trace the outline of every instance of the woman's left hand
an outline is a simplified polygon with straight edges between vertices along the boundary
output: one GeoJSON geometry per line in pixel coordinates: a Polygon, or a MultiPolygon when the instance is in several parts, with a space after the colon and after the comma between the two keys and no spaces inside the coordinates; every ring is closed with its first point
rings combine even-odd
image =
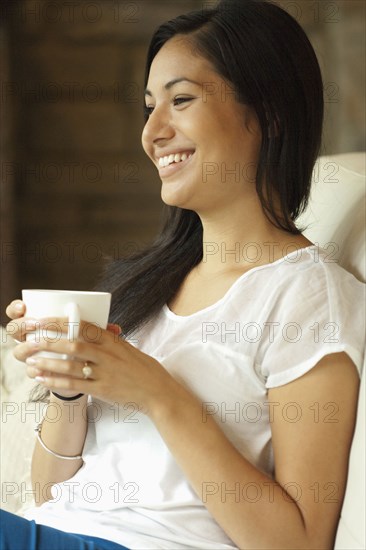
{"type": "MultiPolygon", "coordinates": [[[[63,391],[90,394],[102,400],[113,403],[135,402],[141,411],[148,415],[151,405],[166,393],[168,382],[174,380],[157,360],[141,351],[126,341],[119,338],[119,327],[110,324],[107,330],[82,321],[80,325],[79,338],[69,342],[66,338],[59,338],[56,342],[44,337],[37,338],[37,342],[25,342],[18,345],[14,352],[18,360],[26,362],[28,375],[35,378],[51,391],[63,393],[63,391]],[[39,356],[37,352],[50,352],[68,355],[69,359],[57,359],[39,356]],[[92,370],[86,379],[83,370],[86,365],[92,370]]],[[[40,332],[42,336],[42,326],[46,327],[50,323],[61,327],[68,326],[64,318],[40,319],[40,332]]]]}

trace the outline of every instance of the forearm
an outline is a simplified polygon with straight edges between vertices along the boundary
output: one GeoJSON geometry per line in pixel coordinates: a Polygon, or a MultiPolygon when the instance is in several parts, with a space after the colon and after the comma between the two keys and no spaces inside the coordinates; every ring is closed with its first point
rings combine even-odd
{"type": "Polygon", "coordinates": [[[211,416],[203,424],[201,404],[197,401],[181,386],[172,381],[172,388],[167,388],[169,397],[157,406],[151,408],[150,416],[194,489],[216,521],[239,548],[259,548],[304,549],[312,547],[298,506],[287,494],[280,485],[250,464],[231,444],[211,416]],[[249,496],[245,498],[247,487],[249,496]]]}
{"type": "MultiPolygon", "coordinates": [[[[55,453],[65,456],[77,456],[81,454],[85,440],[87,428],[86,408],[87,396],[82,397],[75,402],[61,401],[51,394],[50,402],[41,428],[41,438],[45,445],[55,453]]],[[[36,506],[52,498],[50,489],[52,485],[69,479],[79,470],[83,463],[81,459],[69,460],[58,458],[45,450],[37,440],[32,459],[32,482],[33,488],[38,496],[36,506]]]]}

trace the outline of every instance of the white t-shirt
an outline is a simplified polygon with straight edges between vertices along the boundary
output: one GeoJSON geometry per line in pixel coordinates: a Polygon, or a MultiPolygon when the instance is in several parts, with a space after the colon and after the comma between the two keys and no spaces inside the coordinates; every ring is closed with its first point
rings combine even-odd
{"type": "MultiPolygon", "coordinates": [[[[165,305],[162,310],[130,339],[132,343],[161,362],[171,375],[192,390],[202,404],[202,421],[213,415],[232,444],[256,467],[271,476],[274,470],[267,390],[291,382],[311,369],[327,354],[346,351],[360,371],[363,363],[365,322],[362,306],[365,298],[365,285],[328,258],[326,253],[314,245],[292,253],[272,263],[252,269],[238,278],[222,299],[210,306],[189,316],[177,316],[165,305]]],[[[109,539],[133,549],[232,549],[236,548],[204,506],[211,492],[221,489],[207,479],[201,495],[196,494],[150,419],[138,411],[134,402],[117,407],[94,399],[88,406],[89,427],[83,454],[85,463],[72,479],[53,487],[54,500],[27,512],[26,517],[59,529],[109,539]]],[[[293,422],[299,421],[304,411],[295,404],[287,404],[284,411],[272,409],[271,414],[284,414],[293,422]]],[[[260,487],[239,487],[241,498],[257,499],[260,487]]]]}

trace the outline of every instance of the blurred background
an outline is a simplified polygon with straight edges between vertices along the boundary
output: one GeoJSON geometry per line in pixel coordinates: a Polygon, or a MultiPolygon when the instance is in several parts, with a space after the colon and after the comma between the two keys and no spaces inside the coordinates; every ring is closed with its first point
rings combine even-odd
{"type": "MultiPolygon", "coordinates": [[[[7,303],[19,296],[22,288],[50,288],[90,290],[96,282],[106,257],[118,258],[150,242],[160,227],[161,217],[160,181],[154,168],[144,154],[141,145],[144,62],[151,34],[160,22],[190,10],[214,6],[216,1],[194,0],[1,0],[0,52],[1,60],[1,282],[1,323],[7,322],[4,310],[7,303]]],[[[365,2],[361,0],[282,0],[277,2],[304,27],[315,49],[323,72],[326,110],[322,155],[364,150],[365,104],[365,2]]]]}

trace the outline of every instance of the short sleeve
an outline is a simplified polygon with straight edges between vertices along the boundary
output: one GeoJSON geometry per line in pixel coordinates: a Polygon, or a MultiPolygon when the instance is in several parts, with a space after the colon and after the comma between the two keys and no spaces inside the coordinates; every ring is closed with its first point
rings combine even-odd
{"type": "Polygon", "coordinates": [[[286,384],[303,375],[316,365],[324,356],[339,352],[347,353],[361,374],[365,343],[365,316],[364,312],[365,296],[365,286],[352,275],[336,264],[320,262],[311,264],[284,279],[279,286],[263,334],[257,358],[257,365],[265,382],[265,388],[271,388],[286,384]]]}

